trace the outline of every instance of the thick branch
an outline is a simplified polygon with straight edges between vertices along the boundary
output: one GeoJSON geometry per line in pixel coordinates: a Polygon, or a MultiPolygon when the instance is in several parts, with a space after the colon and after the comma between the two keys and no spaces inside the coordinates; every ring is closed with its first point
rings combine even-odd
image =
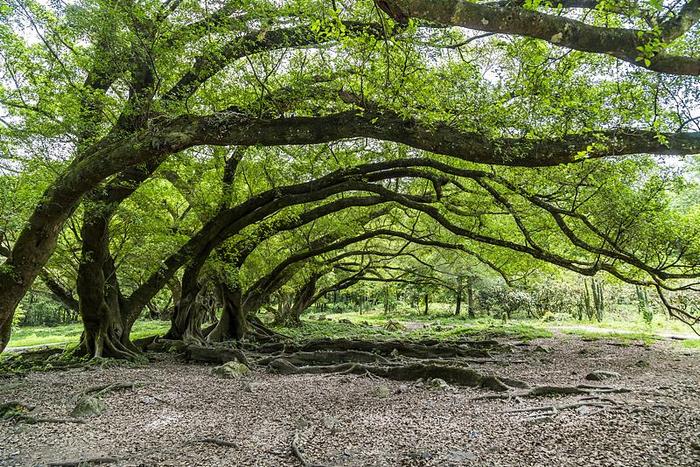
{"type": "MultiPolygon", "coordinates": [[[[475,3],[464,0],[383,0],[377,2],[378,6],[399,22],[405,22],[410,18],[421,19],[443,25],[458,26],[487,32],[525,36],[544,40],[555,45],[586,52],[611,55],[635,65],[654,71],[671,74],[696,76],[700,74],[700,60],[694,57],[670,55],[660,51],[646,61],[640,58],[639,48],[654,39],[654,32],[631,29],[593,26],[571,18],[517,7],[507,7],[475,3]]],[[[668,24],[668,28],[664,32],[663,40],[672,40],[683,34],[697,19],[696,2],[691,1],[686,9],[668,24]]]]}

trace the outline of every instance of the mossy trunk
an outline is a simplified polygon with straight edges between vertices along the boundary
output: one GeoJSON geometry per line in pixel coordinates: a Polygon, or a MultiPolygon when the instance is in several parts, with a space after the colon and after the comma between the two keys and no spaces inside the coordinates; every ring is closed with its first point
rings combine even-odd
{"type": "Polygon", "coordinates": [[[468,314],[469,318],[475,318],[476,316],[475,304],[474,295],[474,281],[472,277],[467,277],[467,294],[468,310],[468,314]]]}
{"type": "Polygon", "coordinates": [[[207,337],[207,340],[211,342],[219,342],[242,339],[246,335],[248,328],[246,314],[243,306],[241,290],[238,285],[232,286],[225,284],[221,284],[221,295],[223,306],[222,314],[221,318],[216,326],[207,337]]]}
{"type": "Polygon", "coordinates": [[[171,320],[171,326],[165,337],[169,339],[199,342],[203,342],[205,337],[202,331],[202,327],[205,319],[205,311],[198,299],[201,289],[198,280],[199,272],[204,261],[197,259],[188,266],[183,276],[182,285],[179,291],[179,299],[176,303],[171,320]]]}
{"type": "Polygon", "coordinates": [[[290,304],[287,305],[283,313],[277,317],[276,324],[288,326],[297,326],[301,325],[301,316],[306,309],[312,304],[317,288],[317,284],[320,274],[312,274],[308,281],[295,293],[290,304]]]}
{"type": "Polygon", "coordinates": [[[93,357],[106,357],[132,359],[138,358],[139,352],[129,339],[131,325],[122,309],[122,298],[117,280],[115,266],[109,251],[108,223],[111,216],[110,209],[103,209],[99,206],[91,206],[85,211],[83,226],[81,232],[83,239],[81,262],[79,266],[77,282],[77,290],[79,298],[79,309],[84,327],[78,352],[93,357]]]}

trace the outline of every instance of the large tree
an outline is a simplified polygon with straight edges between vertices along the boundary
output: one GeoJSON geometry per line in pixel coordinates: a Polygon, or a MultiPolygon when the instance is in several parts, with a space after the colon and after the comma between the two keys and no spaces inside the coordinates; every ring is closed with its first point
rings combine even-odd
{"type": "MultiPolygon", "coordinates": [[[[667,7],[650,2],[575,2],[538,8],[528,2],[478,4],[459,1],[377,1],[386,16],[369,1],[337,3],[332,1],[274,2],[91,1],[45,5],[31,0],[11,0],[3,9],[1,42],[3,53],[1,146],[10,171],[30,160],[44,160],[56,173],[17,231],[8,234],[11,250],[0,271],[0,351],[7,345],[14,309],[54,252],[64,225],[87,193],[91,201],[103,202],[116,180],[130,179],[138,185],[169,157],[195,147],[313,145],[363,137],[398,144],[370,145],[368,150],[406,151],[406,147],[467,162],[522,167],[541,167],[637,154],[680,155],[700,152],[700,135],[688,131],[694,124],[697,60],[692,55],[696,41],[697,2],[667,7]],[[493,32],[479,50],[470,46],[477,38],[463,28],[493,32]],[[609,54],[630,64],[609,73],[613,64],[595,54],[609,54]],[[561,47],[593,54],[560,53],[561,47]],[[549,10],[564,7],[564,15],[549,10]],[[530,38],[547,40],[544,46],[530,38]]],[[[97,241],[111,219],[108,209],[94,216],[86,210],[83,227],[97,241]]],[[[559,207],[500,184],[532,205],[548,211],[566,234],[559,207]]],[[[400,193],[380,195],[418,210],[417,202],[400,193]]],[[[99,255],[82,267],[104,272],[108,258],[99,255]]],[[[530,244],[525,251],[558,263],[557,258],[530,244]]],[[[609,249],[603,252],[642,264],[634,255],[609,249]]],[[[501,181],[479,176],[483,190],[501,181]]],[[[419,206],[445,226],[442,214],[419,206]]],[[[586,250],[586,241],[570,235],[569,240],[586,250]]],[[[103,248],[99,243],[86,242],[84,248],[103,248]]],[[[89,307],[102,306],[99,297],[89,307]]]]}

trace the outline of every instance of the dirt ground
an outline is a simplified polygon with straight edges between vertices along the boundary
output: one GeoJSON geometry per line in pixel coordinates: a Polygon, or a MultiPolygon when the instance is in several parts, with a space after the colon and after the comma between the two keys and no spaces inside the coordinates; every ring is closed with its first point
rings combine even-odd
{"type": "Polygon", "coordinates": [[[585,342],[576,337],[560,336],[519,348],[504,358],[514,363],[479,364],[479,369],[537,384],[580,385],[589,371],[604,370],[621,373],[621,377],[598,383],[631,389],[630,393],[612,394],[602,407],[589,406],[567,409],[540,418],[536,413],[511,411],[554,404],[559,406],[581,400],[581,396],[496,400],[475,399],[493,392],[467,388],[437,388],[414,382],[403,383],[353,375],[273,375],[261,370],[235,381],[213,375],[209,366],[180,363],[168,355],[147,366],[32,373],[26,376],[0,379],[0,403],[13,400],[36,406],[35,415],[67,418],[79,394],[87,387],[104,383],[134,381],[144,385],[103,395],[108,410],[83,424],[47,423],[31,424],[0,420],[0,465],[77,465],[82,460],[99,458],[110,465],[139,466],[277,466],[301,465],[291,446],[299,446],[310,465],[339,466],[551,466],[700,466],[700,352],[683,352],[667,343],[656,343],[653,347],[613,345],[614,341],[585,342]]]}

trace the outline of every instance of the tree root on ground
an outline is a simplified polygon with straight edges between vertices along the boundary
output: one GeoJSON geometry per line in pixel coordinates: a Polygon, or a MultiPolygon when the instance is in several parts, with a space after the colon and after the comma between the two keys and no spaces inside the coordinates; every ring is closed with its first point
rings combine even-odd
{"type": "Polygon", "coordinates": [[[271,371],[282,374],[350,374],[363,375],[367,374],[392,380],[405,381],[440,378],[450,384],[461,386],[476,387],[498,391],[509,391],[519,388],[529,388],[528,384],[518,380],[483,374],[472,369],[456,366],[414,363],[406,365],[388,366],[382,366],[366,365],[358,363],[344,363],[336,365],[316,366],[306,366],[298,367],[284,358],[279,358],[270,362],[269,367],[271,371]]]}
{"type": "Polygon", "coordinates": [[[326,351],[304,352],[298,352],[291,354],[281,354],[269,356],[261,358],[255,362],[259,365],[266,365],[279,358],[283,358],[296,366],[301,366],[311,364],[324,364],[328,365],[351,362],[366,363],[379,363],[386,364],[390,361],[383,356],[369,352],[349,350],[350,351],[326,351]]]}
{"type": "Polygon", "coordinates": [[[300,445],[299,440],[299,431],[296,431],[292,439],[291,446],[292,452],[302,465],[304,467],[326,467],[322,464],[317,464],[312,462],[305,457],[303,449],[300,445]]]}
{"type": "Polygon", "coordinates": [[[291,339],[291,337],[278,332],[266,326],[260,319],[256,317],[251,317],[248,321],[251,330],[255,332],[256,336],[259,340],[269,341],[287,339],[291,339]]]}
{"type": "Polygon", "coordinates": [[[603,386],[594,386],[582,384],[575,386],[549,386],[551,385],[536,386],[523,391],[512,391],[505,394],[486,395],[477,397],[473,400],[495,399],[528,398],[544,397],[562,395],[586,395],[622,393],[632,392],[629,389],[603,386]]]}
{"type": "Polygon", "coordinates": [[[48,463],[47,466],[52,467],[80,467],[89,465],[108,464],[116,463],[120,460],[119,458],[109,457],[99,457],[95,458],[86,459],[71,461],[67,461],[48,463]]]}
{"type": "Polygon", "coordinates": [[[80,393],[80,396],[92,395],[95,397],[99,397],[108,393],[126,389],[134,389],[138,387],[146,385],[146,383],[140,382],[120,382],[116,383],[104,384],[90,387],[80,393]]]}
{"type": "Polygon", "coordinates": [[[206,438],[202,438],[193,440],[186,443],[187,444],[200,444],[198,443],[207,444],[214,444],[223,447],[238,447],[235,443],[218,438],[212,438],[208,437],[206,438]]]}
{"type": "Polygon", "coordinates": [[[559,404],[555,404],[547,406],[533,407],[518,409],[508,410],[503,413],[512,414],[526,414],[529,420],[538,420],[551,419],[555,417],[560,413],[567,410],[577,409],[587,407],[598,409],[588,415],[594,414],[607,409],[616,407],[620,404],[613,399],[596,396],[587,396],[573,403],[559,404]]]}
{"type": "Polygon", "coordinates": [[[74,418],[35,417],[29,414],[36,408],[19,402],[13,401],[0,404],[0,420],[12,420],[18,422],[31,424],[44,423],[76,423],[80,424],[85,423],[82,419],[74,418]]]}
{"type": "Polygon", "coordinates": [[[224,363],[235,360],[248,366],[251,366],[245,354],[241,350],[232,347],[216,346],[208,346],[194,345],[185,346],[185,355],[188,360],[198,361],[210,363],[224,363]]]}
{"type": "Polygon", "coordinates": [[[554,386],[546,385],[533,387],[523,381],[507,377],[485,374],[469,368],[452,365],[448,362],[440,363],[411,363],[403,364],[391,363],[384,365],[370,365],[354,362],[344,363],[333,365],[317,365],[298,366],[284,358],[278,358],[271,361],[268,366],[270,371],[281,374],[346,374],[365,375],[399,381],[414,381],[420,379],[441,379],[451,385],[486,389],[498,392],[498,393],[478,397],[474,400],[547,397],[561,395],[580,395],[593,396],[601,394],[623,393],[630,392],[630,389],[602,386],[583,385],[573,386],[554,386]]]}
{"type": "Polygon", "coordinates": [[[441,343],[430,345],[425,345],[420,343],[396,341],[362,340],[340,339],[319,339],[301,343],[287,342],[279,342],[264,344],[254,348],[257,352],[268,353],[310,351],[355,351],[372,352],[387,356],[395,356],[399,355],[416,358],[449,358],[462,357],[491,358],[491,354],[487,350],[471,348],[467,345],[458,343],[453,344],[441,343]]]}

